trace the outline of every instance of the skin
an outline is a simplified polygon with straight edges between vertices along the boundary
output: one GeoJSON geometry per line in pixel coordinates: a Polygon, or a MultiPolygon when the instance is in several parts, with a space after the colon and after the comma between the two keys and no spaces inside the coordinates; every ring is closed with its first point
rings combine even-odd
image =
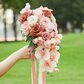
{"type": "Polygon", "coordinates": [[[14,65],[18,60],[23,59],[27,59],[31,58],[30,55],[30,48],[29,50],[28,46],[26,46],[22,48],[12,54],[4,60],[5,61],[0,62],[0,77],[1,77],[14,65]]]}

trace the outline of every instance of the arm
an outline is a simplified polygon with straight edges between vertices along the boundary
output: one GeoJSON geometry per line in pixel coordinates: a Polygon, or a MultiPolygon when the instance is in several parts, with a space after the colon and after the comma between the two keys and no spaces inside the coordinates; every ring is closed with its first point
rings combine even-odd
{"type": "Polygon", "coordinates": [[[17,61],[21,59],[29,59],[30,57],[30,49],[28,49],[28,46],[26,46],[24,47],[12,54],[10,56],[0,63],[0,77],[4,75],[17,61]]]}

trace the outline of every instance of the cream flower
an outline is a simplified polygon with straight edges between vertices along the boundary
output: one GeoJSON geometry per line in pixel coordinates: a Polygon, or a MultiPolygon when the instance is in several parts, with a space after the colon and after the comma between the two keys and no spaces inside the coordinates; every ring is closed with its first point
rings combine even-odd
{"type": "Polygon", "coordinates": [[[51,22],[56,22],[56,20],[54,16],[52,14],[50,18],[51,20],[51,22]]]}
{"type": "Polygon", "coordinates": [[[57,64],[58,62],[59,57],[60,59],[60,54],[57,50],[56,52],[56,49],[52,49],[50,52],[50,57],[51,55],[50,60],[52,61],[56,61],[57,64]]]}
{"type": "Polygon", "coordinates": [[[27,18],[28,22],[32,27],[35,22],[36,24],[39,18],[37,16],[33,15],[32,15],[27,18]]]}
{"type": "Polygon", "coordinates": [[[44,59],[40,60],[40,64],[42,72],[43,71],[51,72],[55,69],[53,68],[57,66],[55,62],[56,61],[50,61],[50,59],[46,60],[42,60],[44,59]]]}
{"type": "Polygon", "coordinates": [[[36,58],[40,60],[43,59],[49,59],[50,57],[49,50],[47,49],[43,46],[39,46],[34,50],[36,50],[35,53],[36,58]]]}

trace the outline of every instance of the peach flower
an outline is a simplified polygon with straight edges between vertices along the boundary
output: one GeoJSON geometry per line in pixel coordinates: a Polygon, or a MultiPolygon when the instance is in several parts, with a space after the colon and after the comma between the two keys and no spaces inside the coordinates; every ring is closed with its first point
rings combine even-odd
{"type": "Polygon", "coordinates": [[[25,21],[21,26],[20,30],[22,31],[22,34],[27,36],[28,35],[30,30],[29,26],[28,21],[25,21]]]}
{"type": "Polygon", "coordinates": [[[35,49],[36,51],[35,52],[35,56],[36,58],[41,60],[42,59],[49,59],[50,57],[49,50],[47,49],[43,46],[39,46],[35,49]]]}
{"type": "Polygon", "coordinates": [[[41,22],[39,22],[42,27],[45,28],[47,27],[47,25],[50,21],[50,19],[46,17],[44,17],[39,21],[41,22]]]}
{"type": "Polygon", "coordinates": [[[52,61],[56,61],[57,64],[58,62],[59,57],[60,59],[60,53],[54,49],[51,49],[50,52],[50,57],[51,55],[50,60],[52,61]]]}
{"type": "Polygon", "coordinates": [[[49,40],[48,40],[44,42],[44,46],[49,49],[54,48],[55,48],[55,47],[58,43],[57,44],[57,40],[53,39],[49,40]]]}
{"type": "Polygon", "coordinates": [[[40,60],[40,64],[42,72],[43,71],[52,72],[55,66],[56,67],[57,66],[55,62],[56,61],[50,61],[50,59],[46,60],[42,60],[44,59],[40,60]]]}

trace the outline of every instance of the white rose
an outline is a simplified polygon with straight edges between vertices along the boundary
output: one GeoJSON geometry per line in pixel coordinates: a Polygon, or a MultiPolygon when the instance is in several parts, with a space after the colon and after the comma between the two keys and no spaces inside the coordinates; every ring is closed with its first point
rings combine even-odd
{"type": "Polygon", "coordinates": [[[35,23],[37,23],[37,22],[39,18],[37,16],[33,15],[32,15],[27,18],[28,22],[31,26],[35,23]]]}

